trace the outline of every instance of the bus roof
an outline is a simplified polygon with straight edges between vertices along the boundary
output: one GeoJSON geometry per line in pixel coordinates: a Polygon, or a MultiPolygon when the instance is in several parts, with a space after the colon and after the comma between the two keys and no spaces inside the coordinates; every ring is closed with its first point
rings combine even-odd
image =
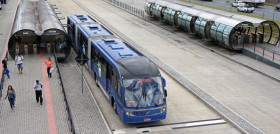
{"type": "Polygon", "coordinates": [[[121,40],[117,38],[112,38],[108,39],[104,39],[96,40],[93,42],[98,45],[104,52],[107,55],[114,61],[115,61],[121,58],[128,57],[142,56],[142,55],[130,47],[121,40]]]}
{"type": "Polygon", "coordinates": [[[88,38],[88,37],[99,36],[113,35],[112,33],[101,25],[99,24],[81,24],[83,25],[79,26],[79,30],[88,38]]]}
{"type": "Polygon", "coordinates": [[[121,73],[122,77],[122,79],[126,79],[141,78],[147,78],[151,77],[160,76],[160,74],[159,70],[156,65],[152,62],[146,57],[142,56],[138,57],[132,57],[122,58],[117,60],[117,64],[121,73]]]}
{"type": "Polygon", "coordinates": [[[94,41],[93,42],[98,45],[99,49],[101,49],[103,53],[107,56],[106,60],[111,60],[111,63],[115,63],[115,64],[119,69],[123,79],[140,78],[147,77],[156,76],[160,75],[158,68],[147,58],[129,46],[121,40],[116,38],[112,38],[110,39],[102,39],[94,41]]]}
{"type": "Polygon", "coordinates": [[[96,22],[94,19],[87,15],[80,14],[77,14],[73,15],[69,15],[68,18],[69,19],[75,23],[90,22],[96,22]]]}

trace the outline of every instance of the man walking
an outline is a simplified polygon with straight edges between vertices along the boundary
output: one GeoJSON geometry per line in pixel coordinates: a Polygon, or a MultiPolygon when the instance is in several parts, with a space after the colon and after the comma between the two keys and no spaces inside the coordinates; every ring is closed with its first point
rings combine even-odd
{"type": "Polygon", "coordinates": [[[19,71],[19,74],[22,74],[23,66],[23,61],[24,59],[22,55],[18,53],[15,58],[15,66],[16,64],[19,71]]]}
{"type": "Polygon", "coordinates": [[[43,101],[42,94],[42,89],[43,85],[38,81],[40,80],[36,80],[36,83],[34,83],[34,86],[36,98],[37,103],[40,101],[41,106],[43,101]]]}
{"type": "Polygon", "coordinates": [[[7,57],[5,57],[2,61],[2,65],[4,73],[5,74],[7,75],[8,79],[10,79],[9,70],[7,67],[7,57]]]}

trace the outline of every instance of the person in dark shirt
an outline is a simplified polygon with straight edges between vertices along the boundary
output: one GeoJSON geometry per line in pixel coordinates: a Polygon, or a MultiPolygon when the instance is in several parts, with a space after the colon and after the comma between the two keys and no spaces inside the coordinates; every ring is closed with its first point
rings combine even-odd
{"type": "Polygon", "coordinates": [[[7,75],[8,79],[10,79],[9,70],[7,66],[7,57],[5,57],[2,61],[2,65],[4,73],[5,74],[7,75]]]}

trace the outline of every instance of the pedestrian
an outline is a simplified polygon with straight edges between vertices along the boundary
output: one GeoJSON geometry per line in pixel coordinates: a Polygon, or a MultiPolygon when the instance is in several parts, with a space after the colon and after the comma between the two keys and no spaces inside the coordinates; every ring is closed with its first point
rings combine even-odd
{"type": "Polygon", "coordinates": [[[40,102],[41,106],[43,101],[42,94],[42,89],[43,85],[38,81],[40,80],[36,80],[36,83],[34,83],[34,86],[36,98],[37,103],[39,103],[40,100],[40,102]]]}
{"type": "Polygon", "coordinates": [[[47,69],[48,77],[52,78],[51,77],[51,72],[50,71],[52,67],[53,62],[52,61],[50,57],[49,56],[48,60],[45,61],[45,62],[47,65],[47,69]]]}
{"type": "Polygon", "coordinates": [[[23,56],[19,53],[18,53],[15,58],[15,66],[16,64],[19,71],[19,75],[20,74],[24,73],[22,72],[23,68],[23,60],[24,60],[23,56]]]}
{"type": "Polygon", "coordinates": [[[7,75],[8,79],[10,79],[9,70],[7,66],[7,57],[5,57],[2,61],[2,65],[4,73],[5,74],[7,75]]]}
{"type": "Polygon", "coordinates": [[[7,94],[5,98],[6,100],[7,96],[10,104],[11,109],[13,109],[14,106],[15,108],[14,103],[16,98],[16,94],[14,89],[13,89],[11,85],[8,86],[7,94]]]}

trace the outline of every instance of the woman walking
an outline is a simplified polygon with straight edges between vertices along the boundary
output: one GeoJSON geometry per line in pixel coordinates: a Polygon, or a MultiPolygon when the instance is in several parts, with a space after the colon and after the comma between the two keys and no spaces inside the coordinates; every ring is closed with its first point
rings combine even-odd
{"type": "Polygon", "coordinates": [[[6,100],[7,96],[10,104],[11,109],[13,109],[14,106],[15,108],[14,104],[16,96],[15,91],[12,87],[10,84],[8,87],[7,94],[5,98],[6,100]]]}
{"type": "Polygon", "coordinates": [[[53,62],[52,61],[50,57],[49,58],[49,59],[44,62],[47,64],[47,69],[48,77],[52,78],[51,77],[51,72],[50,71],[52,67],[53,62]]]}

